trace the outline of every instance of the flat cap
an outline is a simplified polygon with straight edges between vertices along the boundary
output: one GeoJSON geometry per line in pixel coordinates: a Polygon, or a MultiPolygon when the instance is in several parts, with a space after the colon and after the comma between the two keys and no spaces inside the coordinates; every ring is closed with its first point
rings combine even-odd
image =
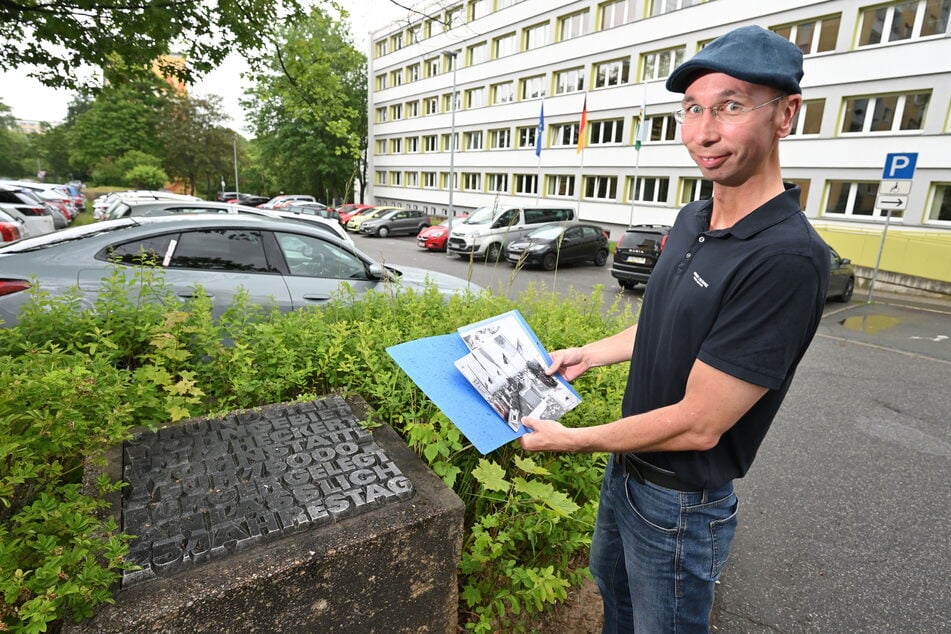
{"type": "Polygon", "coordinates": [[[754,25],[737,28],[715,39],[692,58],[679,66],[670,74],[666,82],[667,89],[672,92],[684,93],[697,72],[704,70],[720,72],[751,83],[776,87],[788,94],[802,94],[799,82],[803,76],[802,51],[789,40],[773,32],[754,25]]]}

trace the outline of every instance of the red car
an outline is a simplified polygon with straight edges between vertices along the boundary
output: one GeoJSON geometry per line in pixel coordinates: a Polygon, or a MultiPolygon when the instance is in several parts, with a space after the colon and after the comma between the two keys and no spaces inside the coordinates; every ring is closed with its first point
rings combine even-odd
{"type": "Polygon", "coordinates": [[[345,204],[338,208],[337,211],[339,218],[338,218],[341,225],[345,226],[352,217],[363,211],[374,208],[372,205],[360,204],[345,204]]]}
{"type": "MultiPolygon", "coordinates": [[[[449,221],[447,220],[439,224],[425,228],[417,234],[417,246],[428,250],[445,251],[449,232],[449,221]]],[[[454,218],[453,223],[458,222],[465,218],[465,215],[461,215],[454,218]]]]}

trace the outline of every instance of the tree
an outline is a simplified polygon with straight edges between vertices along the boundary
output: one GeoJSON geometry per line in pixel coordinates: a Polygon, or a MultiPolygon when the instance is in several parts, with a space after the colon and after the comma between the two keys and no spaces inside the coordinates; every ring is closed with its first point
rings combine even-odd
{"type": "Polygon", "coordinates": [[[207,198],[212,198],[222,176],[233,172],[233,144],[236,133],[219,125],[225,116],[221,109],[219,96],[207,100],[192,98],[185,94],[176,94],[171,97],[165,105],[162,124],[157,133],[164,147],[164,167],[169,176],[178,181],[192,194],[201,187],[207,198]]]}
{"type": "Polygon", "coordinates": [[[366,58],[354,46],[349,37],[346,12],[336,21],[319,8],[314,8],[307,18],[288,25],[279,35],[281,41],[276,53],[252,66],[266,70],[251,73],[253,88],[248,99],[243,102],[256,135],[255,148],[271,177],[281,190],[313,193],[329,204],[330,198],[342,196],[358,170],[366,143],[366,58]]]}
{"type": "Polygon", "coordinates": [[[266,35],[273,31],[274,25],[304,14],[300,0],[211,0],[204,2],[117,0],[105,4],[84,0],[22,0],[18,2],[0,2],[0,70],[31,67],[30,74],[48,86],[70,88],[95,88],[89,79],[76,74],[81,67],[109,69],[111,83],[123,77],[147,74],[158,59],[165,74],[188,82],[216,67],[233,51],[250,56],[268,43],[266,35]],[[162,57],[174,52],[188,61],[184,66],[162,57]]]}
{"type": "Polygon", "coordinates": [[[22,160],[27,154],[29,143],[26,137],[17,127],[9,107],[0,102],[0,176],[19,177],[25,174],[22,160]]]}

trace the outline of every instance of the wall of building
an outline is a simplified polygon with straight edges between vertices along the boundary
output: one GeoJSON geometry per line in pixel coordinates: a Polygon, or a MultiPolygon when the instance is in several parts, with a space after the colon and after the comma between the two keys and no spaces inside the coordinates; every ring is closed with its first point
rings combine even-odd
{"type": "Polygon", "coordinates": [[[682,147],[672,115],[681,98],[663,86],[670,70],[718,35],[743,24],[757,24],[781,32],[805,49],[803,92],[807,105],[798,130],[780,145],[785,178],[804,186],[803,208],[833,247],[861,266],[874,267],[886,217],[873,203],[888,153],[918,153],[918,162],[904,211],[892,214],[881,269],[907,275],[951,282],[951,115],[951,44],[948,23],[951,0],[881,3],[859,0],[748,2],[744,0],[626,0],[622,2],[548,0],[437,2],[419,11],[441,21],[458,9],[466,17],[449,30],[436,34],[435,21],[416,13],[373,34],[369,70],[369,202],[421,208],[436,214],[467,211],[482,205],[556,202],[577,205],[581,218],[600,223],[616,238],[629,223],[671,223],[683,202],[708,194],[698,171],[682,147]],[[578,68],[583,86],[571,92],[559,91],[559,73],[578,68]],[[521,137],[537,127],[542,106],[545,126],[541,154],[521,137]],[[584,150],[578,153],[571,127],[577,128],[584,103],[587,110],[584,150]],[[638,153],[634,143],[643,110],[651,133],[638,153]],[[546,43],[532,48],[533,27],[548,23],[546,43]],[[515,51],[506,55],[496,50],[507,34],[515,35],[515,51]],[[612,63],[622,70],[616,82],[598,72],[612,63]],[[512,139],[508,148],[492,147],[500,133],[512,139]],[[537,193],[517,186],[534,178],[540,183],[537,193]],[[449,132],[456,131],[461,146],[450,152],[449,132]],[[618,140],[603,133],[613,125],[622,127],[618,140]],[[484,62],[472,58],[482,42],[486,52],[484,62]],[[606,10],[621,18],[615,26],[607,23],[606,10]],[[504,99],[506,83],[512,87],[512,99],[504,99]],[[882,42],[868,41],[880,30],[882,42]],[[527,90],[540,86],[544,96],[527,90]],[[458,106],[451,109],[454,89],[458,106]],[[435,136],[435,148],[425,138],[435,136]]]}

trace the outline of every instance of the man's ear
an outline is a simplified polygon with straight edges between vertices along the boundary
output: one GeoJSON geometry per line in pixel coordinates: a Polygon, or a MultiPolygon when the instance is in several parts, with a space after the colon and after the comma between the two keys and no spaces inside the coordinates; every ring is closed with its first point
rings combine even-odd
{"type": "Polygon", "coordinates": [[[777,132],[777,138],[785,138],[790,134],[793,122],[802,105],[802,94],[789,94],[781,102],[782,106],[778,109],[777,116],[781,118],[777,132]]]}

